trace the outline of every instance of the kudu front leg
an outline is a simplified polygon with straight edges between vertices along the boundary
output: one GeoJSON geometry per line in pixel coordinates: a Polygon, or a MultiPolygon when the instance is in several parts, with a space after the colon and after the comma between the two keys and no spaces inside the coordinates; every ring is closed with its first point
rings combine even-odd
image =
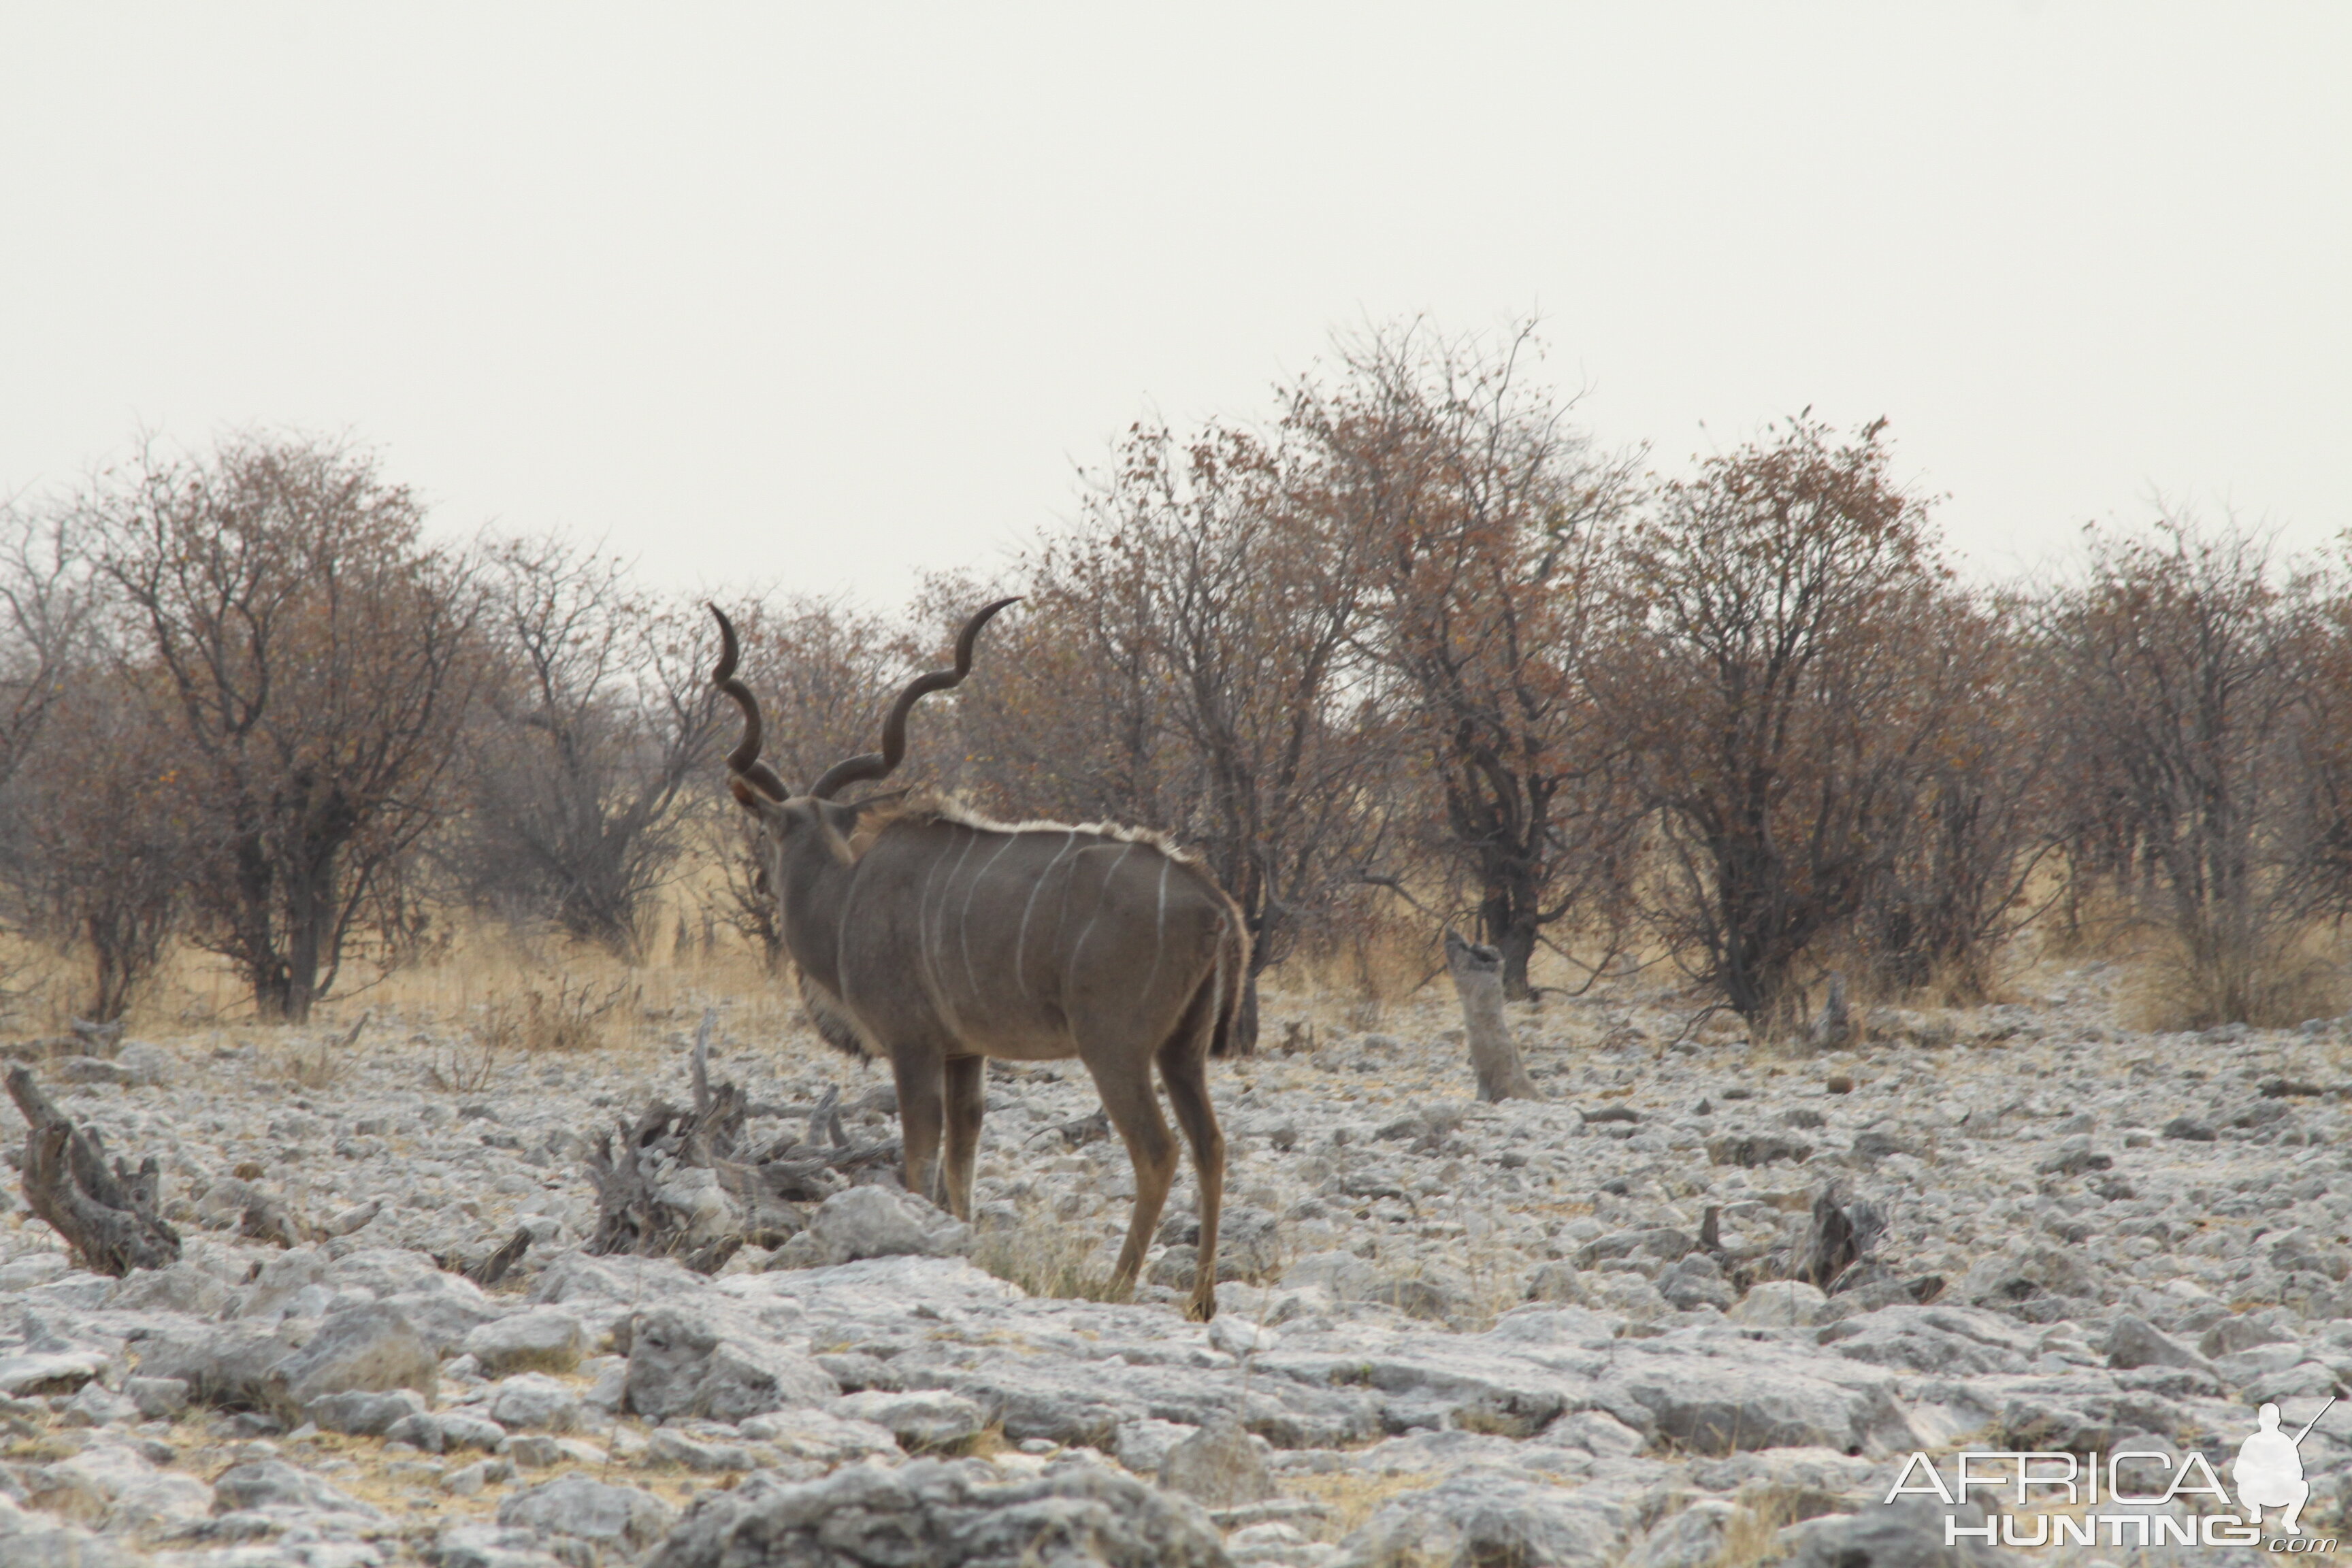
{"type": "Polygon", "coordinates": [[[979,1057],[950,1057],[944,1064],[945,1111],[945,1140],[942,1171],[947,1209],[958,1218],[970,1223],[972,1216],[972,1188],[985,1104],[985,1059],[979,1057]]]}
{"type": "Polygon", "coordinates": [[[940,1059],[935,1053],[908,1053],[894,1058],[893,1066],[902,1139],[902,1177],[907,1192],[938,1202],[937,1177],[943,1121],[943,1077],[940,1059]]]}

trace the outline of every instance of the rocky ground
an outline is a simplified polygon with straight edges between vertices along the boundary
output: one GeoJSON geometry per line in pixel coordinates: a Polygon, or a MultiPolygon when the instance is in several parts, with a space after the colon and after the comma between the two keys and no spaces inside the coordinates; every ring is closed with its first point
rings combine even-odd
{"type": "MultiPolygon", "coordinates": [[[[588,1139],[656,1096],[684,1097],[688,1018],[651,1047],[507,1061],[478,1058],[433,1022],[380,1020],[343,1048],[327,1033],[234,1030],[36,1067],[65,1113],[164,1165],[163,1205],[185,1237],[182,1262],[120,1279],[79,1272],[18,1197],[0,1225],[0,1563],[1614,1563],[1680,1568],[1901,1568],[1997,1554],[1966,1544],[1947,1553],[1944,1509],[1918,1497],[1887,1506],[1906,1455],[1958,1449],[2134,1450],[2126,1480],[2162,1491],[2168,1468],[2200,1454],[2223,1476],[2264,1401],[2279,1404],[2291,1428],[2352,1381],[2352,1146],[2343,1030],[2146,1035],[2123,1030],[2096,966],[2051,975],[2030,1001],[1948,1015],[1875,1015],[1879,1037],[1851,1051],[1804,1057],[1752,1047],[1720,1015],[1688,1032],[1689,1005],[1632,986],[1601,999],[1512,1011],[1549,1100],[1473,1103],[1456,1012],[1439,995],[1378,1016],[1317,1017],[1270,999],[1266,1054],[1219,1067],[1213,1089],[1232,1144],[1223,1313],[1205,1327],[1177,1310],[1190,1266],[1184,1215],[1171,1217],[1148,1288],[1118,1305],[1083,1299],[1105,1270],[1132,1191],[1123,1152],[1090,1123],[1093,1092],[1075,1066],[992,1070],[979,1209],[970,1230],[889,1191],[859,1187],[831,1199],[776,1253],[748,1247],[705,1279],[667,1260],[592,1258],[588,1139]],[[1866,1258],[1829,1292],[1770,1278],[1798,1253],[1829,1188],[1864,1222],[1866,1258]],[[520,1226],[534,1243],[514,1273],[485,1291],[436,1261],[477,1262],[520,1226]],[[257,1195],[314,1239],[286,1247],[239,1233],[257,1195]]],[[[887,1078],[810,1041],[731,1034],[721,1012],[715,1070],[741,1083],[780,1131],[831,1084],[853,1139],[887,1137],[887,1078]]],[[[2319,1535],[2345,1528],[2352,1405],[2338,1406],[2304,1441],[2313,1497],[2303,1516],[2319,1535]]],[[[2129,1536],[1998,1555],[2119,1563],[2146,1554],[2129,1536]]],[[[676,1201],[725,1222],[723,1194],[680,1173],[676,1201]]],[[[2204,1544],[2199,1561],[2249,1560],[2259,1548],[2204,1544]]],[[[2166,1512],[2225,1507],[2185,1493],[2166,1512]]]]}

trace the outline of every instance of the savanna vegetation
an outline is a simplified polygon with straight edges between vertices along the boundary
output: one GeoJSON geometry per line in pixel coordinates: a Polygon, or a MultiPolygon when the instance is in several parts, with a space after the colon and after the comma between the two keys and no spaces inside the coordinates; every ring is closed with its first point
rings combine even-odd
{"type": "MultiPolygon", "coordinates": [[[[2168,510],[2140,532],[2092,529],[2074,570],[2035,584],[1991,584],[1958,575],[1883,419],[1845,429],[1804,413],[1675,473],[1595,442],[1538,371],[1534,336],[1445,338],[1417,323],[1347,339],[1257,417],[1130,428],[1085,482],[1076,519],[1015,559],[938,574],[901,614],[807,595],[726,589],[771,725],[766,757],[795,784],[872,744],[882,707],[981,598],[1019,593],[967,685],[921,710],[908,773],[1002,816],[1151,824],[1198,847],[1245,913],[1259,974],[1289,963],[1361,980],[1381,963],[1435,973],[1447,925],[1498,948],[1511,996],[1650,965],[1775,1035],[1803,1027],[1833,971],[1874,995],[1962,1002],[1992,993],[2017,932],[2158,954],[2174,1022],[2289,1022],[2332,1001],[2332,934],[2352,903],[2352,580],[2340,558],[2286,559],[2264,531],[2168,510]]],[[[145,451],[62,494],[21,498],[0,515],[0,934],[70,967],[61,1009],[98,1021],[121,1016],[173,953],[212,954],[258,1017],[302,1022],[325,997],[443,955],[454,933],[487,923],[598,946],[626,965],[725,943],[775,963],[781,947],[760,868],[719,786],[727,724],[706,683],[716,641],[700,606],[647,589],[631,564],[562,537],[454,537],[362,447],[260,431],[183,457],[145,451]]]]}

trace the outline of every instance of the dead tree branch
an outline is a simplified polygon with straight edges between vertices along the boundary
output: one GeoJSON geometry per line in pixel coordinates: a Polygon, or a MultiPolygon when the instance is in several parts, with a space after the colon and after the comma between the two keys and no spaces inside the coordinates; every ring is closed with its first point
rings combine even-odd
{"type": "Polygon", "coordinates": [[[20,1066],[6,1074],[6,1089],[29,1124],[23,1161],[23,1186],[30,1208],[70,1244],[87,1268],[119,1278],[138,1268],[163,1268],[178,1260],[182,1245],[178,1233],[155,1212],[161,1166],[150,1154],[135,1171],[119,1156],[109,1169],[101,1139],[94,1130],[79,1129],[39,1091],[29,1070],[20,1066]]]}
{"type": "Polygon", "coordinates": [[[674,1257],[693,1269],[714,1272],[745,1242],[773,1247],[804,1227],[805,1209],[847,1186],[852,1173],[897,1163],[902,1151],[898,1139],[852,1145],[842,1120],[838,1088],[831,1089],[814,1108],[759,1106],[761,1113],[807,1117],[805,1142],[788,1134],[755,1152],[744,1149],[745,1126],[754,1109],[735,1083],[711,1080],[709,1059],[715,1014],[705,1015],[688,1064],[695,1107],[688,1111],[656,1101],[635,1121],[601,1136],[586,1164],[598,1194],[600,1217],[585,1248],[589,1253],[674,1257]],[[715,1235],[707,1217],[698,1219],[695,1171],[709,1171],[732,1208],[732,1225],[715,1235]]]}

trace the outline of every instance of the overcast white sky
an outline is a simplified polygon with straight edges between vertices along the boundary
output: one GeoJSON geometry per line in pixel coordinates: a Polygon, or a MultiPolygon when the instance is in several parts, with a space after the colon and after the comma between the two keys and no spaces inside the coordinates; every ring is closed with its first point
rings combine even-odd
{"type": "Polygon", "coordinates": [[[2339,3],[1380,6],[22,5],[0,0],[0,497],[65,483],[145,427],[186,447],[247,424],[352,433],[434,501],[438,526],[599,533],[678,587],[755,578],[896,603],[921,567],[983,563],[1072,510],[1074,472],[1135,416],[1263,413],[1275,380],[1310,365],[1335,325],[1424,313],[1449,330],[1543,315],[1552,374],[1606,442],[1647,441],[1668,468],[1807,404],[1843,426],[1888,415],[1904,471],[1935,492],[1954,544],[1995,574],[2069,551],[2084,520],[2142,518],[2152,489],[2231,503],[2313,545],[2352,525],[2352,7],[2339,3]]]}

